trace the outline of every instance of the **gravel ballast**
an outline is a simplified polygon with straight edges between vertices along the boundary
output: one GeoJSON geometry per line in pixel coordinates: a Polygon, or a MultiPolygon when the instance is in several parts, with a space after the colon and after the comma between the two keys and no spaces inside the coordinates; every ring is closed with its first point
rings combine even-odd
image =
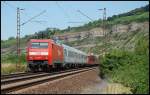
{"type": "MultiPolygon", "coordinates": [[[[91,85],[95,85],[101,82],[101,80],[99,76],[98,77],[99,71],[98,67],[97,69],[85,72],[82,72],[82,73],[71,76],[65,77],[65,78],[53,81],[46,82],[41,84],[26,88],[18,91],[12,92],[10,93],[19,94],[78,94],[83,93],[84,89],[91,86],[91,85]]],[[[85,91],[84,93],[86,93],[85,91]]]]}

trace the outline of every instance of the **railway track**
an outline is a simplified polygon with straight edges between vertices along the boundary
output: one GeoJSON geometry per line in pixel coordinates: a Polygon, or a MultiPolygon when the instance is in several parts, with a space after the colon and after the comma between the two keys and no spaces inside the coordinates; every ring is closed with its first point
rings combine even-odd
{"type": "Polygon", "coordinates": [[[5,76],[5,79],[3,76],[3,79],[1,79],[1,93],[7,93],[18,90],[28,87],[42,83],[49,81],[51,81],[59,79],[67,76],[72,75],[79,73],[84,72],[95,69],[95,67],[88,67],[84,68],[73,69],[62,71],[50,73],[43,73],[45,72],[37,74],[30,73],[30,75],[24,74],[22,72],[22,75],[18,75],[18,77],[17,74],[15,74],[10,77],[11,76],[7,75],[8,77],[5,76]],[[16,75],[17,77],[15,77],[16,75]]]}
{"type": "Polygon", "coordinates": [[[7,74],[1,75],[1,80],[4,79],[16,77],[29,75],[35,74],[36,73],[23,72],[18,72],[20,73],[7,74]]]}

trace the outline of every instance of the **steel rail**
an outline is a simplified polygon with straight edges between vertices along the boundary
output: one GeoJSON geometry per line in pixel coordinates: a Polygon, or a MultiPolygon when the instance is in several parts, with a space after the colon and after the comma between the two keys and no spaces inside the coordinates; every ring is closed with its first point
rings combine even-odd
{"type": "MultiPolygon", "coordinates": [[[[75,74],[82,72],[88,71],[94,69],[95,67],[94,68],[88,67],[89,68],[75,69],[77,70],[73,69],[71,72],[71,70],[65,71],[67,72],[63,71],[60,73],[61,72],[58,73],[57,71],[57,74],[52,74],[54,75],[47,74],[47,77],[46,75],[39,77],[36,76],[36,78],[31,78],[31,76],[29,80],[28,81],[26,77],[25,81],[23,78],[22,81],[16,82],[9,82],[9,84],[3,84],[2,82],[1,87],[1,93],[9,93],[9,92],[25,88],[33,85],[49,81],[52,80],[50,81],[61,78],[62,77],[64,77],[75,74]]],[[[20,78],[19,80],[21,80],[20,78]]]]}

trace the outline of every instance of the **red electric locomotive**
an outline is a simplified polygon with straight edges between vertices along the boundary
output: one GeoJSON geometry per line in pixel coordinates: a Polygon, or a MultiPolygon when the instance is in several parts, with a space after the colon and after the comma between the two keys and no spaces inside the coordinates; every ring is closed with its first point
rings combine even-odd
{"type": "Polygon", "coordinates": [[[56,44],[53,40],[47,39],[33,39],[28,43],[27,54],[28,68],[32,69],[30,70],[32,71],[47,70],[57,65],[58,64],[63,63],[63,56],[64,58],[63,47],[60,45],[56,44]]]}
{"type": "Polygon", "coordinates": [[[53,68],[66,67],[66,68],[70,67],[85,66],[92,66],[97,64],[97,58],[93,55],[88,55],[85,53],[72,47],[70,47],[66,45],[58,43],[50,39],[31,39],[29,43],[28,42],[27,51],[27,55],[28,71],[48,71],[52,69],[53,68]]]}

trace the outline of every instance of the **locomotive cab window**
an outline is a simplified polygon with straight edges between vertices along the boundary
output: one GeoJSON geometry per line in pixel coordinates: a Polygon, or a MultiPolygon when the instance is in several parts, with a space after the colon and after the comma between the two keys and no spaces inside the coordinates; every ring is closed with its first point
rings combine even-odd
{"type": "Polygon", "coordinates": [[[48,48],[48,42],[32,42],[31,47],[34,48],[48,48]]]}

